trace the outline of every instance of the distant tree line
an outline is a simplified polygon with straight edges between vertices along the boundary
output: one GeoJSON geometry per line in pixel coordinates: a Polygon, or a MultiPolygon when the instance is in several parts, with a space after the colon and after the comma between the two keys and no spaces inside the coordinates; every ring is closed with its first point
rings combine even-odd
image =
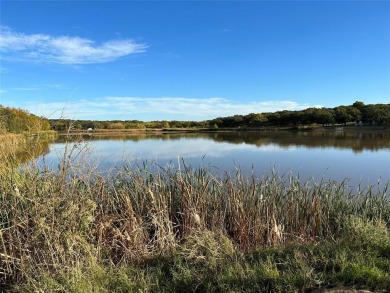
{"type": "Polygon", "coordinates": [[[359,122],[371,125],[390,125],[390,104],[375,104],[365,105],[363,102],[357,101],[352,105],[348,106],[340,106],[333,108],[308,108],[304,110],[294,111],[287,110],[270,113],[261,113],[257,114],[253,113],[246,115],[237,115],[226,117],[220,117],[209,121],[209,127],[244,127],[279,126],[301,126],[319,124],[324,126],[337,124],[345,125],[348,123],[354,123],[359,122]]]}
{"type": "Polygon", "coordinates": [[[52,119],[51,118],[50,122],[52,129],[58,131],[78,131],[91,129],[96,130],[100,130],[104,129],[108,130],[113,129],[119,130],[130,129],[157,129],[180,128],[199,128],[208,127],[208,121],[201,122],[191,121],[153,121],[145,122],[137,120],[117,120],[105,121],[83,120],[52,119]]]}
{"type": "Polygon", "coordinates": [[[7,107],[0,105],[0,133],[21,133],[25,132],[32,133],[37,133],[43,131],[50,130],[51,126],[48,119],[44,118],[31,114],[25,110],[7,107]]]}
{"type": "Polygon", "coordinates": [[[29,132],[34,133],[51,129],[58,131],[78,131],[90,129],[98,130],[103,129],[111,130],[116,129],[152,129],[185,128],[226,128],[249,127],[286,126],[295,127],[311,125],[329,125],[354,123],[359,122],[370,125],[390,125],[390,104],[371,104],[365,105],[363,102],[358,101],[348,106],[340,106],[333,108],[308,108],[304,110],[293,111],[287,110],[268,113],[251,113],[247,115],[237,115],[225,117],[219,117],[211,120],[201,121],[151,121],[147,122],[136,120],[123,120],[103,121],[87,120],[47,119],[31,114],[24,110],[0,106],[0,133],[10,132],[14,133],[29,132]]]}
{"type": "Polygon", "coordinates": [[[220,117],[210,120],[198,122],[194,121],[154,121],[146,122],[135,120],[129,120],[121,121],[117,120],[111,121],[71,120],[56,119],[50,120],[53,129],[59,131],[71,130],[102,129],[132,129],[185,128],[231,128],[244,127],[289,126],[294,127],[312,125],[345,125],[349,123],[353,123],[360,122],[364,124],[375,125],[390,125],[390,104],[373,104],[365,105],[363,102],[357,101],[353,104],[348,106],[340,106],[332,108],[308,108],[304,110],[293,111],[287,110],[270,113],[251,113],[247,115],[237,115],[225,117],[220,117]]]}

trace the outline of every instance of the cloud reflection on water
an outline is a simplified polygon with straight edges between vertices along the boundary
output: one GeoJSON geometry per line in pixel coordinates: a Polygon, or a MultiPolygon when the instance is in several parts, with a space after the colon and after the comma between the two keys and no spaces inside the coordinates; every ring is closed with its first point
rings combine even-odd
{"type": "MultiPolygon", "coordinates": [[[[110,169],[114,166],[119,169],[124,164],[132,165],[145,162],[162,166],[173,165],[177,167],[181,158],[189,165],[195,168],[202,166],[210,166],[217,172],[222,173],[226,171],[233,172],[239,167],[246,175],[254,172],[256,176],[270,174],[274,169],[279,174],[291,174],[299,177],[304,181],[314,178],[317,182],[322,179],[343,180],[349,177],[352,185],[356,186],[361,183],[365,185],[374,184],[381,178],[382,183],[390,180],[390,150],[387,146],[387,141],[386,137],[376,140],[371,137],[359,141],[349,137],[345,139],[335,138],[333,142],[329,137],[319,137],[314,134],[302,136],[282,133],[277,135],[255,134],[226,134],[189,135],[168,135],[102,139],[88,141],[80,144],[79,150],[89,150],[90,156],[86,165],[95,165],[100,170],[110,169]]],[[[64,142],[51,145],[51,151],[45,158],[48,163],[56,166],[63,154],[65,147],[64,142]]]]}

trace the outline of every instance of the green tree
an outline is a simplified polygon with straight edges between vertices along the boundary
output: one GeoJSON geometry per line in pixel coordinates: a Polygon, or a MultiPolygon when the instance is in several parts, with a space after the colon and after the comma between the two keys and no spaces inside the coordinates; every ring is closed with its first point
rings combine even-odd
{"type": "Polygon", "coordinates": [[[253,114],[249,122],[249,126],[257,127],[265,125],[268,120],[267,119],[264,114],[253,114]]]}
{"type": "Polygon", "coordinates": [[[161,127],[164,128],[170,128],[170,125],[168,121],[162,121],[161,123],[161,127]]]}
{"type": "Polygon", "coordinates": [[[352,106],[353,107],[359,109],[361,111],[364,109],[365,105],[363,102],[359,101],[355,101],[352,106]]]}
{"type": "Polygon", "coordinates": [[[6,132],[21,133],[23,132],[36,133],[41,131],[50,129],[50,125],[47,119],[31,114],[25,110],[19,109],[14,108],[4,107],[0,105],[0,132],[6,132]]]}
{"type": "Polygon", "coordinates": [[[359,109],[355,107],[351,106],[341,106],[334,108],[335,117],[335,121],[338,123],[345,124],[348,122],[354,122],[360,119],[361,117],[361,113],[359,109]]]}
{"type": "Polygon", "coordinates": [[[120,122],[112,122],[114,123],[110,123],[107,125],[107,129],[125,129],[125,127],[124,123],[120,122]]]}
{"type": "Polygon", "coordinates": [[[369,105],[365,106],[363,113],[363,120],[371,124],[386,125],[390,125],[390,104],[372,104],[374,105],[369,105]]]}

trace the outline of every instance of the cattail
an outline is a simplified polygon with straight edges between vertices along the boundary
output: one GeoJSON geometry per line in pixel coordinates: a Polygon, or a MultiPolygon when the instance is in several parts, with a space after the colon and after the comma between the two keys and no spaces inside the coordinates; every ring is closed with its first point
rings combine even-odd
{"type": "Polygon", "coordinates": [[[193,215],[194,220],[196,223],[196,224],[200,226],[201,225],[201,221],[200,217],[198,213],[194,212],[193,215]]]}
{"type": "Polygon", "coordinates": [[[281,242],[282,238],[283,230],[283,225],[278,225],[276,221],[274,214],[272,219],[273,223],[273,226],[271,232],[273,236],[275,242],[281,242]]]}
{"type": "Polygon", "coordinates": [[[262,193],[260,195],[260,203],[263,203],[264,199],[264,197],[262,193]]]}
{"type": "Polygon", "coordinates": [[[15,193],[16,196],[20,196],[20,191],[16,185],[15,185],[14,189],[15,193]]]}
{"type": "Polygon", "coordinates": [[[153,192],[150,188],[149,191],[148,189],[151,200],[152,204],[156,203],[155,202],[155,197],[153,192]]]}

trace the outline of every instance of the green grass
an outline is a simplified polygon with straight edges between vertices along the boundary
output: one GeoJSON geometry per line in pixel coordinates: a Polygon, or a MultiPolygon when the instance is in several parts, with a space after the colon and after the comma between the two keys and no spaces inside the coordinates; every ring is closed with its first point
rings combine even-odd
{"type": "Polygon", "coordinates": [[[204,169],[193,169],[187,166],[181,169],[155,167],[153,171],[144,166],[126,167],[114,177],[103,178],[93,169],[82,169],[83,163],[73,159],[83,157],[78,151],[80,147],[70,145],[57,173],[32,165],[21,170],[11,163],[4,164],[0,170],[0,284],[5,284],[10,291],[79,292],[304,292],[310,288],[335,286],[362,287],[385,292],[390,286],[390,238],[389,234],[390,204],[387,188],[371,188],[354,192],[348,191],[347,182],[303,183],[295,177],[282,178],[275,175],[268,178],[243,177],[239,172],[233,176],[227,174],[219,178],[204,169]]]}
{"type": "MultiPolygon", "coordinates": [[[[274,248],[262,248],[246,253],[233,248],[231,241],[220,234],[207,231],[201,234],[192,236],[170,256],[149,258],[137,262],[118,265],[104,265],[74,269],[69,272],[62,272],[56,277],[42,276],[34,285],[47,291],[76,292],[240,292],[303,292],[309,288],[322,287],[333,287],[341,284],[353,288],[367,288],[385,293],[390,287],[390,254],[383,254],[383,250],[373,243],[352,242],[345,236],[334,242],[323,241],[309,244],[289,244],[274,248]]],[[[378,228],[377,223],[363,223],[364,227],[381,235],[382,240],[389,246],[390,241],[387,229],[378,228]]],[[[358,219],[354,219],[346,225],[355,230],[358,219]]],[[[18,288],[27,292],[31,289],[31,282],[18,288]]],[[[355,236],[365,238],[365,231],[361,232],[355,236]]]]}

